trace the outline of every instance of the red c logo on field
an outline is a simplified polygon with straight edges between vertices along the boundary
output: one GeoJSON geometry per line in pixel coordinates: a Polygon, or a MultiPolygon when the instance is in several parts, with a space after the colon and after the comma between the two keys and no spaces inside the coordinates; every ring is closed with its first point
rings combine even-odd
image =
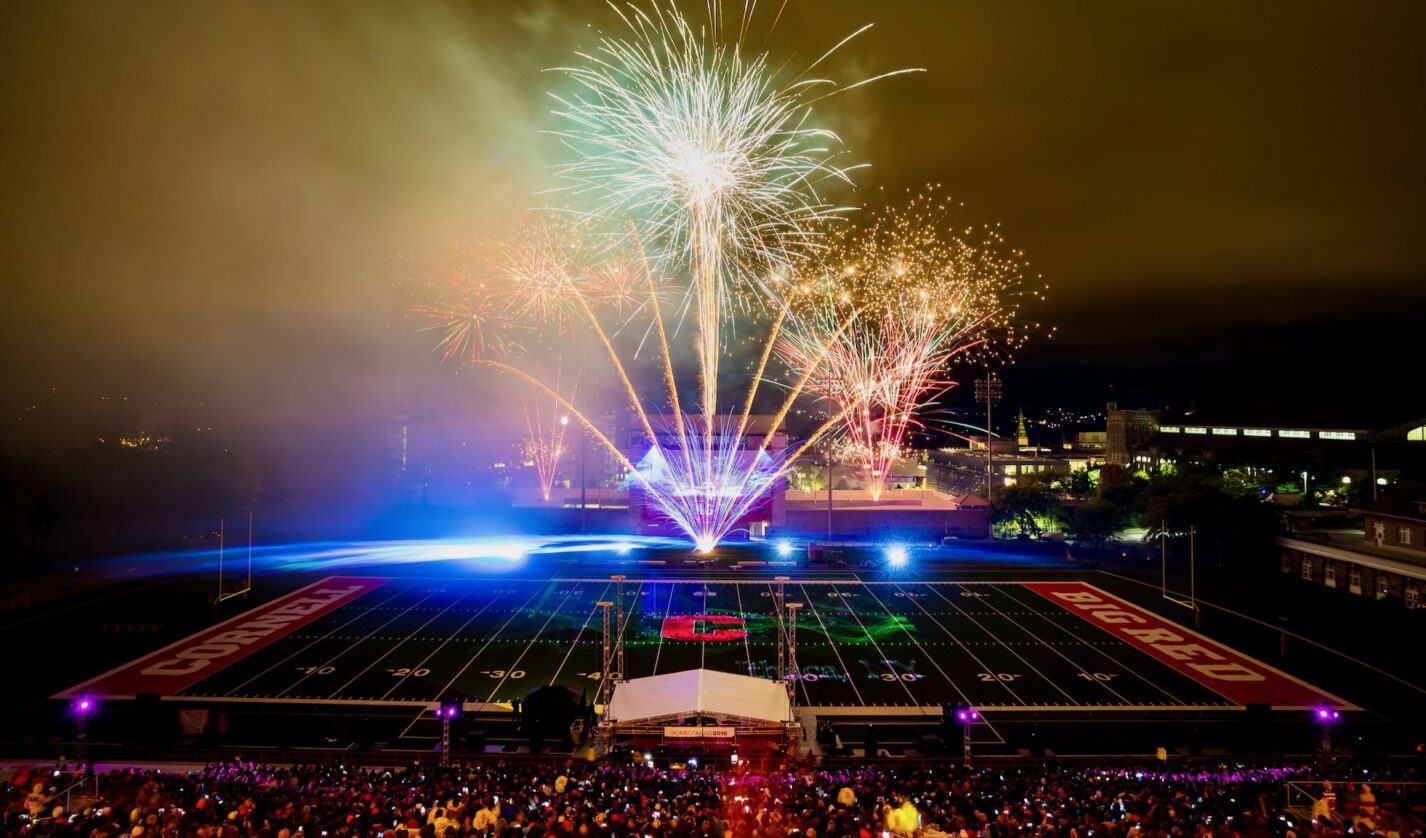
{"type": "Polygon", "coordinates": [[[713,642],[727,642],[740,640],[747,636],[742,616],[723,614],[709,614],[707,615],[688,615],[668,616],[664,619],[661,633],[664,638],[675,640],[713,642]],[[715,626],[728,626],[732,628],[712,628],[715,626]]]}

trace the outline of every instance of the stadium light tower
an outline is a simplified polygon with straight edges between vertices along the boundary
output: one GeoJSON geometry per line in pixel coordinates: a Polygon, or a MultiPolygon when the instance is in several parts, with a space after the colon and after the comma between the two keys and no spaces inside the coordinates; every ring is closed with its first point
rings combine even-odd
{"type": "Polygon", "coordinates": [[[85,763],[85,755],[87,735],[87,719],[95,708],[95,700],[87,695],[82,695],[74,702],[74,711],[76,719],[77,731],[78,755],[80,763],[85,763]]]}
{"type": "Polygon", "coordinates": [[[994,404],[1000,400],[1002,395],[1001,380],[993,373],[988,371],[984,379],[975,381],[975,401],[986,405],[986,473],[987,477],[986,496],[987,503],[992,499],[993,487],[992,413],[994,404]]]}
{"type": "Polygon", "coordinates": [[[613,643],[613,633],[611,623],[611,610],[614,602],[606,600],[601,600],[595,604],[601,609],[602,617],[602,662],[600,687],[598,699],[603,705],[607,715],[610,695],[613,687],[613,670],[614,666],[613,643]]]}
{"type": "Polygon", "coordinates": [[[791,577],[785,576],[776,576],[773,591],[773,602],[777,623],[777,658],[775,676],[779,681],[784,681],[786,676],[786,629],[784,621],[785,615],[785,586],[791,577]]]}
{"type": "Polygon", "coordinates": [[[447,699],[439,703],[436,713],[442,725],[440,764],[444,766],[449,764],[451,747],[451,724],[460,714],[463,705],[459,699],[447,699]]]}
{"type": "Polygon", "coordinates": [[[1321,728],[1322,734],[1320,749],[1322,761],[1330,760],[1332,751],[1332,727],[1341,720],[1341,714],[1339,710],[1333,707],[1325,705],[1314,709],[1314,718],[1321,728]]]}
{"type": "Polygon", "coordinates": [[[787,647],[788,670],[786,684],[789,695],[789,704],[795,706],[797,684],[800,680],[796,651],[796,627],[798,611],[804,606],[802,602],[788,602],[786,606],[788,614],[787,647]]]}
{"type": "Polygon", "coordinates": [[[627,578],[625,574],[617,574],[610,577],[615,582],[615,634],[614,667],[611,677],[611,681],[623,681],[625,676],[625,658],[624,639],[625,623],[624,610],[625,606],[624,589],[624,582],[627,578]]]}
{"type": "Polygon", "coordinates": [[[973,707],[961,707],[956,710],[956,723],[962,727],[963,758],[968,765],[972,757],[970,727],[980,720],[980,713],[973,707]]]}

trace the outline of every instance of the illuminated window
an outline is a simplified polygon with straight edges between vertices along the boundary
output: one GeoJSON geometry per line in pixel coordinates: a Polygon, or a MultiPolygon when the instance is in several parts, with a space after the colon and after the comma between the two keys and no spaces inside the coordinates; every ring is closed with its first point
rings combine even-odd
{"type": "Polygon", "coordinates": [[[1214,435],[1235,436],[1239,433],[1236,428],[1218,428],[1216,427],[1211,430],[1214,435]]]}
{"type": "Polygon", "coordinates": [[[1245,428],[1242,432],[1244,436],[1259,437],[1272,437],[1272,431],[1267,429],[1245,428]]]}
{"type": "Polygon", "coordinates": [[[1356,440],[1356,433],[1352,432],[1320,431],[1318,435],[1320,439],[1337,440],[1356,440]]]}
{"type": "MultiPolygon", "coordinates": [[[[1159,431],[1165,433],[1179,433],[1181,429],[1179,426],[1170,426],[1164,425],[1159,427],[1159,431]]],[[[1426,428],[1421,429],[1417,431],[1426,430],[1426,428]]]]}
{"type": "Polygon", "coordinates": [[[1188,426],[1184,428],[1184,433],[1191,434],[1202,435],[1207,434],[1207,429],[1203,427],[1198,427],[1188,426]]]}
{"type": "Polygon", "coordinates": [[[1426,425],[1408,431],[1406,439],[1409,441],[1426,441],[1426,425]]]}
{"type": "Polygon", "coordinates": [[[1408,546],[1412,545],[1412,528],[1405,526],[1400,526],[1398,532],[1398,540],[1400,544],[1408,546]]]}
{"type": "Polygon", "coordinates": [[[1306,439],[1311,437],[1311,433],[1308,431],[1294,430],[1279,430],[1278,433],[1279,437],[1284,438],[1306,439]]]}

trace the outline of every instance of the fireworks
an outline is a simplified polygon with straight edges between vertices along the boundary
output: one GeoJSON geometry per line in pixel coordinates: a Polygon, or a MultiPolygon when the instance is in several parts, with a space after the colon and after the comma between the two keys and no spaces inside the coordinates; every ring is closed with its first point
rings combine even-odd
{"type": "Polygon", "coordinates": [[[492,353],[501,354],[505,351],[505,332],[511,324],[506,314],[506,308],[492,292],[491,286],[467,265],[446,270],[430,290],[432,302],[411,307],[408,311],[426,322],[419,329],[437,334],[435,349],[441,354],[442,363],[453,361],[473,363],[492,353]]]}
{"type": "Polygon", "coordinates": [[[839,427],[878,494],[920,406],[953,384],[943,374],[951,357],[1014,343],[1007,335],[1015,312],[1008,290],[1019,277],[1017,259],[1001,259],[995,234],[949,236],[916,204],[907,215],[881,217],[865,233],[829,235],[827,223],[845,210],[823,194],[858,167],[842,162],[838,137],[814,123],[812,105],[829,95],[910,70],[899,70],[847,84],[809,74],[869,26],[860,28],[795,75],[745,40],[754,4],[746,4],[736,39],[723,39],[719,4],[712,4],[710,25],[696,27],[670,6],[615,6],[624,27],[559,71],[571,88],[555,98],[570,161],[557,167],[573,216],[538,215],[501,249],[492,275],[458,284],[457,300],[415,308],[440,332],[442,357],[499,369],[534,389],[536,410],[526,406],[529,456],[547,498],[564,445],[564,419],[578,423],[625,467],[630,488],[706,553],[750,515],[787,473],[797,452],[839,427]],[[574,405],[574,396],[495,348],[516,345],[515,329],[530,362],[541,345],[603,354],[649,444],[633,459],[574,405]],[[723,331],[737,314],[772,322],[739,410],[719,413],[719,374],[723,331]],[[684,291],[678,314],[691,316],[699,395],[696,413],[682,406],[665,306],[672,288],[669,277],[684,291]],[[651,351],[662,368],[663,393],[642,395],[615,343],[626,323],[642,324],[640,351],[651,351]],[[795,445],[773,446],[778,430],[805,390],[829,402],[828,418],[795,445]],[[766,379],[783,391],[781,406],[768,417],[751,417],[759,386],[766,379]],[[772,357],[780,355],[794,380],[778,382],[767,376],[772,357]]]}
{"type": "Polygon", "coordinates": [[[586,232],[567,219],[538,212],[502,247],[499,269],[503,282],[499,287],[506,306],[514,318],[528,320],[535,327],[551,327],[557,332],[564,333],[578,315],[578,293],[590,280],[589,258],[584,251],[587,246],[586,232]]]}
{"type": "MultiPolygon", "coordinates": [[[[604,36],[580,64],[559,69],[575,84],[575,92],[555,97],[566,126],[560,134],[576,157],[557,171],[571,181],[568,191],[590,204],[593,217],[632,220],[663,257],[657,261],[688,270],[700,368],[702,409],[707,424],[717,413],[718,368],[725,301],[761,276],[792,261],[818,232],[818,223],[840,211],[818,193],[824,181],[847,181],[852,166],[839,165],[831,148],[839,142],[832,132],[809,125],[810,103],[839,86],[828,79],[781,79],[766,53],[746,49],[740,41],[720,42],[718,14],[706,28],[694,27],[677,9],[656,5],[648,8],[613,6],[627,28],[626,34],[604,36]]],[[[849,40],[850,36],[806,69],[810,71],[849,40]]],[[[739,39],[746,31],[752,5],[745,8],[739,39]]]]}
{"type": "Polygon", "coordinates": [[[785,451],[748,446],[735,418],[721,418],[710,434],[697,421],[680,433],[669,427],[655,428],[656,437],[625,485],[642,491],[645,502],[653,505],[665,518],[693,538],[696,549],[706,554],[758,504],[764,502],[771,488],[786,475],[788,460],[785,451]]]}
{"type": "Polygon", "coordinates": [[[994,228],[947,229],[950,207],[934,188],[916,195],[905,208],[875,212],[867,228],[839,235],[821,259],[804,267],[793,300],[805,310],[778,345],[779,354],[792,368],[805,368],[815,353],[826,351],[826,359],[809,381],[809,389],[844,411],[840,456],[856,465],[872,498],[879,500],[891,465],[901,456],[908,432],[920,426],[916,412],[956,384],[947,375],[951,360],[977,353],[982,357],[1002,354],[1018,345],[1023,333],[1016,330],[1018,307],[1024,294],[1025,264],[1019,251],[1007,251],[994,228]],[[859,315],[849,323],[846,313],[855,307],[859,315]]]}

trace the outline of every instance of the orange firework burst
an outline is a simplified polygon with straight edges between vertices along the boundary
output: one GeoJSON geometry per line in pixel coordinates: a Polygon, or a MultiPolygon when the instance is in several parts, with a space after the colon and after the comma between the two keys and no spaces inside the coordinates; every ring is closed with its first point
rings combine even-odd
{"type": "Polygon", "coordinates": [[[950,204],[932,187],[912,197],[905,208],[877,211],[866,228],[838,232],[823,258],[805,267],[789,298],[800,314],[778,345],[779,354],[793,368],[804,368],[827,345],[826,359],[808,383],[813,392],[844,411],[842,453],[856,464],[871,495],[879,498],[891,465],[900,456],[907,433],[918,426],[917,411],[957,384],[948,375],[952,360],[1005,358],[1023,342],[1025,332],[1017,316],[1025,294],[1039,297],[1039,289],[1026,289],[1026,264],[1020,250],[1007,250],[995,227],[949,229],[950,204]]]}
{"type": "Polygon", "coordinates": [[[489,284],[465,264],[444,271],[439,280],[432,283],[432,302],[411,307],[408,311],[426,321],[420,330],[437,333],[435,348],[441,355],[442,363],[457,361],[470,364],[489,354],[502,355],[508,350],[507,333],[512,324],[505,306],[491,291],[489,284]]]}

